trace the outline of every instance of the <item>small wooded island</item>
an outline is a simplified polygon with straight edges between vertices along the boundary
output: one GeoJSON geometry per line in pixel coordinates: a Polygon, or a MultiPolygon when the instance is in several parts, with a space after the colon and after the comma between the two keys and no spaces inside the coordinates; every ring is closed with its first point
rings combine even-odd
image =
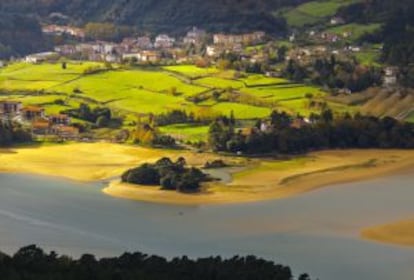
{"type": "Polygon", "coordinates": [[[159,160],[154,164],[145,163],[138,167],[126,171],[122,176],[122,182],[132,184],[151,186],[161,186],[163,190],[174,190],[185,193],[192,192],[196,192],[200,190],[200,183],[210,180],[209,176],[203,173],[200,169],[193,167],[190,168],[186,167],[186,160],[182,157],[178,158],[176,162],[173,162],[170,158],[164,157],[159,160]]]}

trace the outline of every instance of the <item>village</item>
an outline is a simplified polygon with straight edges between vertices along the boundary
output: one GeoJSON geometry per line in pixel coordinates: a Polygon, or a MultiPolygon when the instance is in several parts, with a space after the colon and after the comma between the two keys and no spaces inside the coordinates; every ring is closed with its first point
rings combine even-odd
{"type": "MultiPolygon", "coordinates": [[[[71,38],[68,43],[56,46],[51,51],[27,55],[21,61],[30,64],[38,64],[51,61],[57,62],[66,60],[99,62],[109,64],[124,64],[164,66],[169,65],[194,65],[202,67],[217,65],[224,57],[235,56],[243,63],[266,66],[261,68],[259,73],[272,78],[283,77],[283,68],[287,62],[292,61],[305,68],[318,59],[329,59],[333,56],[352,60],[354,55],[372,47],[349,42],[353,34],[350,30],[339,33],[331,33],[326,30],[310,30],[294,32],[286,38],[275,38],[265,32],[259,31],[241,34],[228,34],[222,33],[210,34],[204,30],[194,26],[182,37],[176,37],[166,34],[127,37],[117,42],[98,40],[90,40],[84,30],[77,27],[53,25],[45,25],[42,30],[46,36],[71,38]],[[281,59],[274,62],[273,53],[278,53],[283,50],[281,59]]],[[[32,133],[33,137],[54,138],[65,140],[75,140],[81,138],[77,123],[72,124],[70,116],[63,114],[46,114],[43,106],[24,106],[21,102],[10,100],[2,100],[0,104],[0,116],[3,121],[15,121],[28,128],[32,133]]],[[[382,83],[384,87],[391,88],[397,85],[398,68],[383,66],[382,71],[382,83]]],[[[329,21],[329,26],[334,27],[346,24],[343,19],[335,17],[329,21]]],[[[299,118],[292,124],[299,127],[309,120],[299,118]]],[[[351,90],[347,88],[341,88],[340,93],[351,94],[351,90]]],[[[261,130],[266,130],[266,124],[262,124],[261,130]]]]}
{"type": "MultiPolygon", "coordinates": [[[[31,63],[38,63],[57,56],[61,56],[75,60],[96,61],[104,61],[112,63],[120,63],[126,61],[132,61],[138,63],[146,63],[161,64],[167,61],[179,64],[192,63],[196,59],[202,57],[213,60],[227,53],[241,55],[243,59],[253,63],[266,61],[268,57],[258,47],[252,50],[247,47],[264,45],[278,43],[279,41],[288,43],[290,47],[285,60],[294,59],[304,61],[316,56],[337,55],[347,55],[364,51],[362,46],[347,43],[353,34],[351,30],[340,32],[329,32],[329,30],[318,30],[295,31],[286,39],[276,39],[262,31],[240,34],[229,34],[219,33],[211,34],[200,28],[196,27],[191,28],[184,36],[180,38],[165,34],[125,37],[119,42],[96,40],[90,40],[84,29],[70,26],[46,25],[41,29],[45,35],[52,37],[71,38],[70,43],[57,45],[50,51],[26,56],[25,61],[31,63]]],[[[346,23],[342,18],[334,17],[330,21],[330,27],[344,26],[346,23]]]]}

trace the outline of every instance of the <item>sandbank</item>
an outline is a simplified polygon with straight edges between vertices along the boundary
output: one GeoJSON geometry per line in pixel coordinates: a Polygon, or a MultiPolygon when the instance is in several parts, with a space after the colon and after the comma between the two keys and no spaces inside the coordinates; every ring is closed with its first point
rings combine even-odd
{"type": "Polygon", "coordinates": [[[169,157],[175,159],[181,156],[185,157],[189,163],[196,165],[201,164],[218,157],[211,154],[197,154],[185,151],[169,150],[160,150],[134,146],[124,145],[103,142],[101,143],[76,143],[57,145],[31,146],[23,148],[0,149],[0,172],[17,173],[29,173],[50,176],[55,176],[85,182],[111,179],[111,178],[119,176],[128,169],[136,166],[145,162],[153,162],[163,157],[169,157]]]}
{"type": "Polygon", "coordinates": [[[230,184],[210,183],[205,184],[202,192],[195,194],[183,194],[175,192],[161,190],[157,187],[139,186],[122,183],[117,180],[111,182],[109,186],[103,190],[107,194],[115,197],[140,201],[156,203],[186,205],[228,204],[252,202],[285,198],[321,188],[338,184],[364,180],[390,175],[414,168],[414,151],[390,150],[342,150],[334,151],[315,152],[305,156],[283,161],[261,159],[254,160],[249,167],[243,171],[232,174],[233,180],[230,184]]]}
{"type": "Polygon", "coordinates": [[[377,242],[398,245],[406,246],[410,246],[414,247],[414,218],[412,219],[390,224],[373,227],[368,228],[363,230],[361,234],[363,238],[377,242]]]}

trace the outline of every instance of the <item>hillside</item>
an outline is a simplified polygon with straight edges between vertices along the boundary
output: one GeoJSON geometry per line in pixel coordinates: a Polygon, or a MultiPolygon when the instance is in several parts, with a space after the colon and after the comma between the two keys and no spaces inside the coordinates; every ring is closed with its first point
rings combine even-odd
{"type": "Polygon", "coordinates": [[[155,31],[181,32],[195,25],[201,26],[211,31],[240,31],[260,29],[276,33],[282,33],[286,30],[284,20],[273,16],[271,11],[287,5],[297,5],[306,0],[281,0],[277,1],[267,0],[223,0],[219,1],[185,0],[180,1],[174,0],[141,0],[137,1],[127,0],[76,0],[72,1],[60,0],[51,0],[47,1],[41,0],[1,0],[0,10],[7,12],[32,13],[39,15],[45,18],[51,13],[58,12],[70,17],[73,22],[82,23],[94,21],[106,21],[124,25],[131,25],[155,31]]]}

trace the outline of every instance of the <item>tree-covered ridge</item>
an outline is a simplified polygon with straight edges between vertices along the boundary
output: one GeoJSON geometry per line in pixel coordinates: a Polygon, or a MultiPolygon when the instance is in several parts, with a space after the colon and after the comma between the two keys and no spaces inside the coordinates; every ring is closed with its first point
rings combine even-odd
{"type": "Polygon", "coordinates": [[[14,14],[0,13],[0,59],[18,55],[24,53],[28,53],[44,49],[47,47],[47,43],[43,37],[39,22],[36,18],[20,14],[14,14]]]}
{"type": "Polygon", "coordinates": [[[285,22],[272,16],[271,12],[280,7],[302,3],[305,0],[280,0],[276,1],[268,0],[229,0],[223,1],[183,0],[179,1],[175,0],[141,0],[137,1],[127,0],[75,0],[71,1],[57,0],[44,1],[40,0],[19,0],[13,1],[8,0],[0,2],[0,10],[10,12],[23,12],[35,13],[44,17],[54,12],[58,12],[67,15],[76,21],[85,23],[93,21],[110,22],[125,25],[131,25],[155,31],[161,31],[178,32],[195,25],[202,26],[211,31],[240,31],[261,29],[273,32],[285,32],[285,22]]]}
{"type": "MultiPolygon", "coordinates": [[[[256,279],[267,280],[291,280],[293,276],[289,267],[277,265],[272,262],[257,258],[253,256],[243,257],[235,257],[226,260],[219,257],[213,257],[194,260],[184,257],[168,260],[162,257],[147,255],[139,252],[133,253],[125,253],[119,257],[98,259],[90,254],[86,254],[77,259],[57,255],[54,251],[48,254],[38,247],[33,245],[22,248],[11,257],[0,253],[0,274],[2,280],[29,280],[42,279],[65,280],[105,280],[109,279],[130,280],[142,279],[151,280],[195,280],[219,280],[223,279],[252,280],[256,279]]],[[[299,280],[309,280],[308,275],[301,275],[299,280]]]]}
{"type": "Polygon", "coordinates": [[[406,66],[414,62],[414,19],[412,15],[414,14],[414,2],[410,0],[393,1],[391,0],[372,0],[368,1],[359,2],[341,9],[338,14],[344,18],[349,22],[355,22],[365,24],[372,22],[377,22],[384,23],[383,28],[374,36],[370,36],[364,39],[372,40],[384,43],[383,54],[383,62],[402,66],[406,66]]]}

